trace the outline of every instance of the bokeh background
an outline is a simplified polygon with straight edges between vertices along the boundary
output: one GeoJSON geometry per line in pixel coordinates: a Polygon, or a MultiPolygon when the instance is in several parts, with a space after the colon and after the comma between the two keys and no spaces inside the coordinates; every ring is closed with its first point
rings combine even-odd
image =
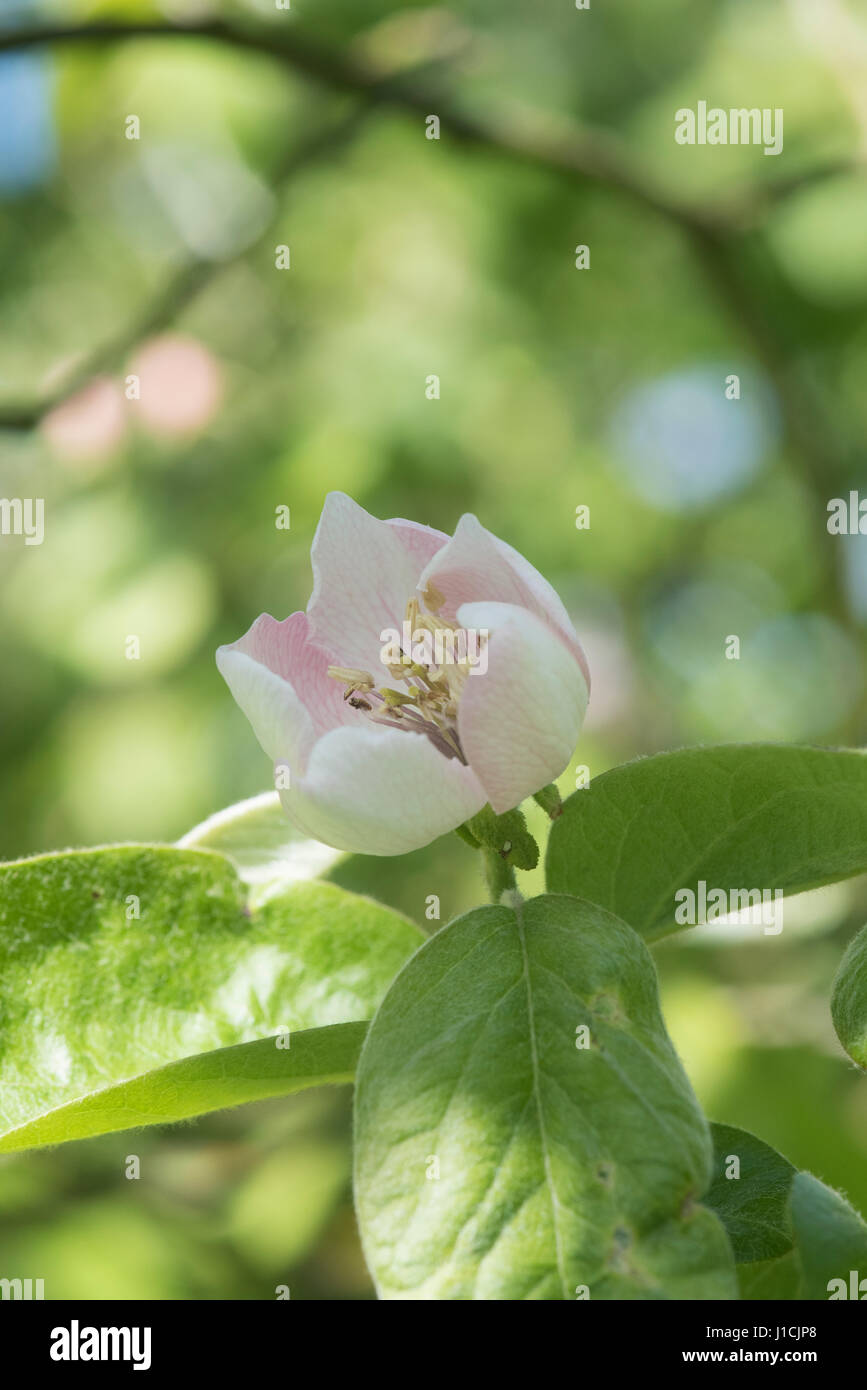
{"type": "MultiPolygon", "coordinates": [[[[362,108],[357,93],[228,44],[173,37],[0,53],[0,495],[46,498],[45,544],[0,539],[0,858],[119,839],[172,841],[217,808],[267,787],[269,768],[217,675],[212,654],[265,610],[282,618],[309,597],[309,546],[325,492],[344,488],[377,516],[407,516],[450,531],[466,509],[518,548],[560,589],[587,647],[595,689],[577,760],[593,773],[640,754],[707,740],[866,743],[867,538],[828,536],[827,501],[867,485],[862,439],[867,418],[867,5],[861,0],[596,0],[582,13],[567,0],[432,5],[382,0],[293,0],[288,13],[266,0],[22,4],[0,0],[0,37],[36,23],[234,20],[278,39],[290,28],[348,63],[440,93],[441,140],[425,139],[424,109],[362,108]],[[785,152],[675,145],[674,112],[697,103],[785,109],[785,152]],[[456,137],[449,111],[477,114],[497,139],[548,148],[580,127],[593,154],[615,144],[614,176],[584,179],[456,137]],[[128,374],[141,377],[141,401],[124,398],[128,374]],[[576,245],[591,247],[590,269],[575,269],[576,245]],[[741,637],[740,661],[724,658],[729,635],[741,637]],[[125,659],[128,635],[140,637],[141,660],[125,659]],[[650,196],[619,186],[623,166],[650,196]],[[275,268],[276,246],[290,247],[290,268],[275,268]],[[590,507],[590,529],[576,529],[576,507],[590,507]],[[275,527],[276,508],[290,507],[291,529],[275,527]],[[740,376],[740,400],[725,397],[729,375],[740,376]],[[140,139],[124,136],[129,115],[140,118],[140,139]]],[[[270,1298],[286,1282],[295,1298],[370,1298],[349,1201],[349,1094],[335,1090],[242,1109],[193,1124],[0,1159],[0,1251],[5,1272],[44,1277],[51,1298],[270,1298]],[[124,1179],[127,1153],[142,1156],[142,1179],[124,1179]]],[[[687,934],[657,950],[667,1022],[710,1117],[752,1129],[867,1209],[867,1083],[844,1058],[829,1023],[828,989],[845,943],[867,916],[865,885],[855,882],[793,901],[782,939],[731,928],[687,934]]],[[[444,920],[481,896],[473,854],[453,837],[404,860],[343,863],[339,881],[387,899],[424,924],[425,895],[440,893],[444,920]]]]}

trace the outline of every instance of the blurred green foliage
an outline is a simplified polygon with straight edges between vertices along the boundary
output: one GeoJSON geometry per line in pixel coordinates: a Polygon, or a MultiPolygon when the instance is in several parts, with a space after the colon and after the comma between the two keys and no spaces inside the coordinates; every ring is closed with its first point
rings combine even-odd
{"type": "MultiPolygon", "coordinates": [[[[867,540],[827,535],[826,501],[864,484],[867,196],[863,177],[844,168],[866,143],[867,4],[758,0],[627,0],[577,13],[568,2],[432,5],[363,0],[213,3],[67,0],[14,7],[16,22],[150,19],[211,13],[299,30],[387,67],[455,50],[454,71],[438,75],[449,100],[490,115],[507,102],[518,123],[566,118],[615,132],[662,196],[751,207],[729,249],[737,288],[713,275],[680,225],[603,184],[562,178],[455,141],[444,109],[441,141],[425,140],[423,117],[386,109],[358,119],[352,138],[277,187],[272,173],[298,143],[348,113],[352,100],[257,56],[194,40],[145,40],[0,58],[0,82],[18,114],[0,140],[0,409],[47,393],[73,359],[120,338],[99,388],[29,431],[0,432],[0,496],[46,498],[46,543],[0,542],[0,856],[121,839],[172,840],[220,806],[265,788],[269,768],[214,670],[213,652],[266,610],[281,618],[308,600],[310,543],[325,492],[340,487],[378,516],[407,516],[449,531],[466,509],[519,549],[560,589],[587,647],[595,688],[578,760],[594,773],[633,755],[701,740],[762,738],[864,743],[867,540]],[[785,152],[675,145],[673,112],[697,102],[785,108],[785,152]],[[140,341],[134,328],[185,265],[206,265],[201,289],[140,341]],[[123,399],[126,374],[141,375],[142,401],[123,399]],[[741,636],[741,661],[724,660],[725,637],[741,636]],[[591,270],[575,270],[575,245],[591,246],[591,270]],[[762,191],[781,177],[797,186],[773,200],[762,191]],[[291,270],[275,270],[276,245],[291,246],[291,270]],[[741,401],[725,400],[725,378],[740,375],[741,401]],[[140,117],[141,140],[123,138],[128,115],[140,117]],[[428,375],[441,377],[441,399],[426,399],[428,375]],[[277,507],[291,508],[291,530],[274,526],[277,507]],[[590,529],[574,526],[580,504],[590,506],[590,529]]],[[[370,1297],[347,1197],[349,1096],[341,1091],[251,1107],[169,1131],[117,1136],[0,1162],[0,1273],[45,1278],[48,1297],[270,1298],[281,1283],[302,1299],[370,1297]],[[141,1179],[124,1178],[127,1154],[141,1155],[141,1179]]],[[[836,966],[867,905],[861,884],[807,895],[782,940],[677,939],[657,951],[669,1028],[711,1117],[750,1129],[867,1209],[867,1087],[835,1042],[827,1002],[836,966]]],[[[483,888],[471,851],[455,839],[398,861],[344,860],[332,877],[392,902],[424,924],[425,897],[439,894],[443,921],[479,900],[483,888]]]]}

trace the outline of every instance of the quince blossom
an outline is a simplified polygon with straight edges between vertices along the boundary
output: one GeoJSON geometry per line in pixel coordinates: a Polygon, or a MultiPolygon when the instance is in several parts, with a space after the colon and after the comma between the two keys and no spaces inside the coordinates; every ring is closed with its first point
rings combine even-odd
{"type": "Polygon", "coordinates": [[[306,612],[296,612],[281,622],[262,614],[240,640],[217,651],[218,667],[274,766],[282,804],[290,820],[307,835],[346,851],[389,856],[414,850],[462,824],[488,803],[499,815],[558,777],[572,756],[589,698],[590,672],[570,619],[556,592],[518,552],[486,530],[472,514],[461,517],[453,537],[409,520],[376,520],[344,493],[327,496],[312,548],[313,590],[306,612]]]}

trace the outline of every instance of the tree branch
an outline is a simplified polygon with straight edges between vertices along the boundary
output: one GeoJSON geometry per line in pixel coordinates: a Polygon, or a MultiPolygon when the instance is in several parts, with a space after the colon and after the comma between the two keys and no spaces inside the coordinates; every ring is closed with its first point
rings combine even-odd
{"type": "MultiPolygon", "coordinates": [[[[0,429],[24,431],[35,428],[48,413],[87,385],[93,378],[114,367],[136,344],[169,326],[217,277],[241,258],[237,256],[220,261],[190,258],[178,269],[155,299],[118,334],[75,363],[47,394],[31,402],[0,409],[0,429]]],[[[363,107],[355,106],[349,115],[313,135],[288,153],[271,174],[272,190],[279,191],[306,167],[346,144],[359,134],[376,104],[372,97],[363,107]]],[[[261,245],[270,228],[260,235],[254,244],[261,245]]],[[[252,248],[247,246],[242,255],[247,255],[252,248]]]]}
{"type": "MultiPolygon", "coordinates": [[[[423,115],[438,114],[452,138],[491,149],[512,160],[572,178],[581,178],[619,191],[658,214],[687,226],[706,228],[729,225],[734,229],[749,218],[754,198],[729,197],[712,207],[681,201],[652,184],[619,139],[606,130],[549,122],[547,129],[533,125],[532,113],[502,110],[489,120],[456,109],[444,93],[418,86],[415,73],[387,77],[358,58],[334,51],[297,33],[296,28],[254,27],[214,19],[184,24],[167,21],[97,22],[88,25],[21,28],[0,35],[0,52],[58,45],[95,45],[138,39],[188,39],[220,44],[259,55],[330,87],[362,96],[376,95],[376,100],[423,115]]],[[[789,183],[781,182],[777,193],[772,183],[755,194],[758,202],[786,195],[789,183]]],[[[825,169],[798,175],[797,186],[825,176],[825,169]]]]}
{"type": "MultiPolygon", "coordinates": [[[[387,104],[423,115],[437,114],[452,137],[495,151],[517,163],[614,189],[680,227],[712,288],[748,334],[778,388],[792,441],[815,488],[822,468],[822,440],[827,438],[820,412],[813,421],[788,368],[786,347],[770,332],[760,307],[752,303],[731,248],[735,236],[756,222],[772,203],[813,182],[856,166],[837,163],[764,184],[747,195],[730,195],[715,205],[700,206],[679,200],[652,185],[616,137],[606,131],[540,124],[531,114],[506,111],[486,120],[457,110],[445,95],[418,84],[419,69],[387,76],[356,57],[332,51],[298,34],[297,29],[275,25],[252,27],[216,19],[183,25],[169,21],[101,22],[80,26],[19,28],[0,35],[0,53],[58,45],[112,43],[134,39],[185,39],[215,43],[255,54],[339,91],[354,94],[366,102],[387,104]]],[[[140,321],[73,370],[46,401],[0,413],[0,427],[28,428],[141,337],[167,324],[225,265],[195,262],[185,266],[140,321]]],[[[290,157],[283,179],[330,147],[336,135],[332,131],[290,157]]],[[[340,139],[348,135],[356,117],[351,117],[340,139]]]]}

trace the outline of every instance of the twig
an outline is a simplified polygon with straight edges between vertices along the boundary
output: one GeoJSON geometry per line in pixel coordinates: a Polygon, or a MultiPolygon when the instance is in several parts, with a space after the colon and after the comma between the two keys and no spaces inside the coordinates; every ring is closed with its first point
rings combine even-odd
{"type": "MultiPolygon", "coordinates": [[[[95,377],[108,370],[125,357],[137,343],[167,327],[222,273],[237,262],[239,256],[222,260],[188,259],[174,274],[152,302],[119,333],[73,364],[47,393],[31,401],[0,408],[0,430],[27,431],[36,427],[49,412],[73,396],[95,377]]],[[[366,89],[363,100],[357,103],[346,117],[323,130],[318,130],[298,147],[291,150],[271,173],[272,190],[278,192],[298,173],[356,137],[364,127],[367,118],[377,109],[389,80],[380,77],[366,89]]],[[[166,26],[137,26],[144,29],[159,28],[161,32],[189,32],[166,26]]],[[[5,35],[0,37],[0,52],[10,46],[5,35]]],[[[413,71],[426,72],[434,65],[426,63],[413,71]]],[[[23,37],[27,46],[28,34],[20,30],[16,37],[23,37]]],[[[248,255],[251,247],[245,247],[243,255],[248,255]]],[[[113,26],[93,26],[100,29],[109,29],[113,26]]],[[[260,245],[265,233],[255,243],[260,245]]],[[[71,36],[79,30],[69,30],[71,36]]]]}
{"type": "MultiPolygon", "coordinates": [[[[715,227],[725,224],[735,228],[749,218],[752,201],[730,196],[714,206],[693,205],[670,196],[649,181],[617,137],[604,130],[563,125],[562,129],[528,129],[528,114],[504,110],[492,121],[458,110],[443,92],[419,87],[415,73],[385,77],[369,64],[300,36],[295,27],[251,27],[216,19],[183,24],[167,21],[101,22],[77,26],[44,26],[16,29],[0,35],[0,52],[58,45],[115,43],[133,39],[187,39],[216,43],[258,54],[328,86],[362,96],[374,94],[378,101],[427,115],[437,113],[453,138],[499,151],[504,157],[573,178],[578,177],[621,191],[662,216],[689,226],[715,227]]],[[[755,198],[758,203],[787,195],[789,182],[758,189],[755,198]]],[[[794,187],[825,176],[825,169],[799,175],[794,187]]]]}
{"type": "MultiPolygon", "coordinates": [[[[788,346],[770,326],[767,315],[753,302],[737,260],[737,237],[776,201],[813,182],[856,166],[837,163],[763,185],[749,194],[729,195],[714,206],[697,206],[677,200],[650,184],[616,137],[600,130],[538,128],[526,114],[498,113],[495,121],[459,112],[445,95],[418,85],[418,70],[387,76],[353,56],[335,52],[300,36],[295,27],[250,27],[213,19],[184,25],[162,21],[23,28],[0,34],[0,52],[56,45],[113,43],[133,39],[187,39],[217,43],[258,54],[337,90],[423,114],[437,113],[452,137],[495,151],[517,162],[574,179],[583,179],[618,191],[680,227],[713,290],[747,333],[778,391],[790,436],[815,494],[821,495],[827,462],[829,429],[817,402],[805,399],[802,385],[793,381],[788,346]]],[[[195,263],[184,268],[141,322],[75,369],[46,402],[0,413],[0,426],[26,428],[38,422],[47,407],[65,398],[105,363],[113,360],[143,333],[154,331],[191,300],[225,264],[195,263]]],[[[314,142],[290,162],[287,176],[329,146],[331,135],[314,142]]],[[[837,473],[846,472],[846,459],[837,451],[837,473]]],[[[832,590],[841,602],[838,577],[832,590]]]]}

